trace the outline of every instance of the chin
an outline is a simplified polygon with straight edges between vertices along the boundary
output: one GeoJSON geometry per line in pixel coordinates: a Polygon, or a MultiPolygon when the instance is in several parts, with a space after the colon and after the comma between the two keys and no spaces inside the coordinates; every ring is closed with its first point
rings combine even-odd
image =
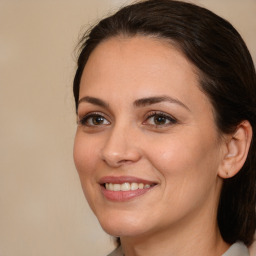
{"type": "Polygon", "coordinates": [[[98,219],[99,221],[101,226],[105,232],[112,236],[118,237],[127,236],[137,236],[145,232],[146,223],[143,223],[143,221],[140,221],[132,216],[122,215],[121,217],[119,213],[119,215],[114,215],[110,216],[106,215],[105,216],[101,218],[99,215],[98,219]]]}

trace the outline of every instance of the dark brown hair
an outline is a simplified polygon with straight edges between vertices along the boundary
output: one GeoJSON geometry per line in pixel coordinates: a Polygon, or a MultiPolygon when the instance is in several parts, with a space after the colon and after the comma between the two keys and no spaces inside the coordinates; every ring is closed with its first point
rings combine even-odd
{"type": "MultiPolygon", "coordinates": [[[[217,127],[221,133],[233,133],[241,121],[248,120],[252,126],[254,135],[256,134],[256,79],[255,70],[251,56],[244,42],[239,34],[230,23],[206,9],[189,3],[169,0],[148,0],[124,7],[115,14],[102,20],[81,39],[81,49],[77,64],[78,64],[73,86],[76,109],[78,105],[80,81],[83,70],[92,51],[96,48],[98,44],[109,38],[122,35],[131,37],[138,35],[153,36],[173,42],[196,67],[199,71],[201,89],[209,98],[214,108],[217,127]]],[[[239,240],[248,245],[252,243],[254,233],[256,226],[255,201],[256,193],[256,145],[255,136],[253,136],[252,142],[246,162],[238,174],[232,178],[224,180],[218,211],[218,224],[224,240],[231,244],[239,240]]]]}

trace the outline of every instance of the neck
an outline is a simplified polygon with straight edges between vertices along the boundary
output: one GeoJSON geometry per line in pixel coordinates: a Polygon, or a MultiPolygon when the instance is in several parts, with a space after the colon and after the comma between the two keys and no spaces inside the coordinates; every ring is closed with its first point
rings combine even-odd
{"type": "Polygon", "coordinates": [[[217,223],[216,209],[208,210],[213,208],[207,208],[207,215],[205,212],[193,213],[186,219],[181,220],[173,226],[165,227],[163,229],[156,232],[152,231],[149,233],[145,233],[141,235],[133,237],[121,237],[122,248],[125,256],[150,256],[161,255],[170,256],[174,255],[183,256],[195,256],[193,255],[202,256],[220,256],[230,247],[222,238],[217,223]],[[209,222],[209,219],[215,221],[209,222]]]}
{"type": "Polygon", "coordinates": [[[173,234],[168,233],[168,237],[163,233],[160,235],[155,235],[151,237],[139,237],[135,240],[130,238],[121,238],[121,242],[123,250],[125,256],[148,256],[163,255],[170,256],[174,255],[185,256],[195,256],[193,255],[202,256],[220,256],[229,248],[228,244],[224,242],[219,232],[215,232],[209,231],[208,233],[198,234],[192,234],[189,232],[185,232],[182,234],[173,234]]]}

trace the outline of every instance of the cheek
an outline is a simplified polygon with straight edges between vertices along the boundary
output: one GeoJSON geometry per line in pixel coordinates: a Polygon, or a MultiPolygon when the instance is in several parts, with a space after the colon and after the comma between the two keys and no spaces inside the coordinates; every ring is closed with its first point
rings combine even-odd
{"type": "Polygon", "coordinates": [[[186,192],[193,191],[198,189],[202,190],[207,188],[208,184],[216,182],[217,171],[219,163],[219,153],[218,146],[215,141],[216,140],[197,133],[192,134],[184,133],[183,136],[170,136],[170,138],[164,138],[154,143],[154,150],[148,152],[148,159],[151,159],[151,162],[155,169],[159,171],[167,187],[171,188],[173,190],[178,191],[182,194],[186,192]]]}
{"type": "Polygon", "coordinates": [[[91,143],[90,139],[81,132],[77,132],[75,139],[73,152],[74,162],[79,175],[80,180],[83,191],[86,198],[92,210],[95,211],[98,200],[95,192],[98,188],[97,187],[97,179],[95,171],[97,165],[98,159],[98,148],[97,143],[91,143]]]}
{"type": "Polygon", "coordinates": [[[78,131],[75,138],[73,154],[74,160],[75,165],[80,177],[82,183],[82,177],[85,177],[90,176],[94,169],[96,164],[98,153],[97,143],[90,143],[90,139],[89,139],[80,132],[78,131]]]}
{"type": "Polygon", "coordinates": [[[216,188],[216,175],[218,163],[217,156],[215,159],[214,154],[217,155],[217,151],[208,144],[198,142],[196,143],[185,141],[181,139],[173,139],[171,143],[165,143],[165,146],[159,141],[155,148],[155,154],[152,153],[150,157],[151,162],[155,169],[161,176],[163,191],[161,202],[166,207],[164,212],[172,212],[172,219],[177,219],[207,204],[214,204],[218,195],[216,188]]]}

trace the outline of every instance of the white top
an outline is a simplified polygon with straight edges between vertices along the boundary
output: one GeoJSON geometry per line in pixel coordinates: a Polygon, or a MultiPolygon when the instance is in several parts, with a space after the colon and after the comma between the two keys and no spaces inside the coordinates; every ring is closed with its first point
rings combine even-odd
{"type": "MultiPolygon", "coordinates": [[[[222,256],[249,256],[249,252],[247,247],[241,242],[237,242],[233,244],[222,256]]],[[[107,256],[124,256],[124,253],[123,255],[122,250],[121,246],[120,246],[107,256]]]]}
{"type": "Polygon", "coordinates": [[[247,247],[242,242],[238,242],[234,244],[221,256],[249,256],[249,252],[247,247]]]}

